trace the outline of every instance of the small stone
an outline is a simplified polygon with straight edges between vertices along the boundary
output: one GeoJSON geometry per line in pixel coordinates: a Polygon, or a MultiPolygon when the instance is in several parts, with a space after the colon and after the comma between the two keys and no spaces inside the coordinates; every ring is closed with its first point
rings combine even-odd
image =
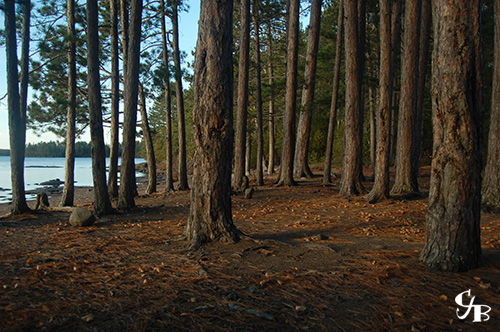
{"type": "Polygon", "coordinates": [[[208,273],[205,269],[201,268],[198,270],[198,274],[201,276],[207,276],[208,274],[208,273]]]}
{"type": "Polygon", "coordinates": [[[247,188],[245,191],[245,198],[247,199],[251,199],[254,193],[254,189],[252,188],[247,188]]]}
{"type": "Polygon", "coordinates": [[[255,285],[251,285],[248,287],[248,291],[253,294],[255,294],[257,291],[257,289],[255,285]]]}
{"type": "Polygon", "coordinates": [[[321,234],[316,235],[316,239],[319,240],[328,240],[328,236],[325,235],[320,233],[321,234]]]}
{"type": "Polygon", "coordinates": [[[306,307],[302,305],[297,305],[299,306],[295,306],[295,311],[299,312],[303,312],[307,310],[307,308],[306,307]]]}
{"type": "Polygon", "coordinates": [[[74,208],[69,220],[69,221],[72,226],[79,227],[84,227],[93,225],[97,218],[94,213],[85,209],[80,207],[75,207],[77,208],[74,208]]]}
{"type": "Polygon", "coordinates": [[[387,246],[385,245],[378,244],[380,245],[375,245],[374,248],[376,250],[382,250],[387,249],[387,246]]]}
{"type": "Polygon", "coordinates": [[[239,301],[240,299],[239,295],[235,293],[230,293],[229,295],[228,293],[227,299],[230,301],[239,301]]]}

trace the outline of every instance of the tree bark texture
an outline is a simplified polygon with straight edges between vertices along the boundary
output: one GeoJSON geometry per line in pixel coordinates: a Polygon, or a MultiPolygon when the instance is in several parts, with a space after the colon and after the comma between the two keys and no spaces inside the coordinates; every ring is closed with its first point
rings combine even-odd
{"type": "Polygon", "coordinates": [[[490,211],[496,213],[500,213],[500,123],[500,2],[496,1],[494,5],[495,17],[495,41],[494,66],[492,96],[492,103],[488,141],[488,152],[483,182],[482,195],[482,201],[483,207],[486,211],[490,211]]]}
{"type": "Polygon", "coordinates": [[[233,145],[233,113],[232,24],[233,0],[202,0],[201,5],[198,37],[194,69],[194,102],[193,117],[194,145],[195,149],[194,156],[193,183],[191,191],[191,204],[189,216],[185,231],[185,235],[190,242],[191,249],[197,249],[201,244],[211,241],[234,242],[239,240],[239,232],[233,223],[231,203],[231,181],[233,145]]]}
{"type": "Polygon", "coordinates": [[[263,130],[262,107],[262,97],[261,74],[260,40],[260,30],[259,26],[260,22],[259,9],[259,2],[255,0],[253,8],[254,34],[255,32],[255,52],[256,98],[256,120],[257,124],[256,128],[257,136],[257,149],[256,174],[255,174],[257,186],[261,186],[264,184],[263,175],[264,147],[263,130]]]}
{"type": "Polygon", "coordinates": [[[432,76],[433,128],[434,139],[429,201],[426,217],[426,241],[420,259],[432,268],[447,271],[463,271],[475,268],[480,264],[481,253],[480,234],[481,174],[481,157],[482,115],[483,111],[481,70],[482,60],[480,28],[479,20],[481,4],[480,0],[458,0],[453,2],[443,1],[433,1],[434,45],[432,76]]]}
{"type": "Polygon", "coordinates": [[[429,53],[432,17],[431,12],[431,0],[422,0],[420,32],[420,39],[418,71],[417,94],[416,108],[417,110],[417,120],[415,138],[415,151],[411,152],[414,159],[411,163],[415,165],[415,173],[419,174],[421,152],[422,148],[423,124],[423,107],[426,79],[428,71],[429,53]]]}
{"type": "Polygon", "coordinates": [[[73,206],[74,202],[74,178],[75,156],[76,121],[76,65],[75,24],[75,4],[74,0],[67,0],[67,12],[68,56],[68,96],[67,119],[66,149],[65,154],[65,181],[60,206],[73,206]]]}
{"type": "Polygon", "coordinates": [[[418,124],[417,95],[418,72],[420,41],[420,34],[421,0],[407,0],[405,7],[405,20],[403,42],[403,49],[401,75],[401,93],[399,109],[398,132],[396,154],[396,168],[395,183],[391,191],[391,195],[396,195],[412,193],[418,193],[419,191],[417,178],[418,174],[418,164],[414,155],[416,151],[416,131],[418,124]]]}
{"type": "Polygon", "coordinates": [[[120,183],[118,204],[118,208],[123,209],[129,209],[135,207],[135,202],[134,197],[136,192],[135,173],[135,143],[137,116],[139,67],[140,53],[141,32],[142,0],[132,0],[131,10],[129,42],[127,60],[127,73],[125,81],[126,93],[124,103],[123,150],[120,177],[120,183]]]}
{"type": "Polygon", "coordinates": [[[119,89],[120,76],[119,69],[119,58],[118,35],[118,0],[110,0],[111,29],[110,33],[111,45],[111,95],[111,107],[110,150],[109,164],[108,183],[108,191],[110,196],[114,197],[118,197],[118,169],[119,147],[119,104],[120,100],[119,89]]]}
{"type": "Polygon", "coordinates": [[[298,46],[299,20],[299,14],[300,0],[290,0],[289,3],[287,31],[287,60],[286,83],[285,108],[284,117],[282,150],[279,177],[277,184],[279,185],[292,186],[296,185],[293,176],[293,169],[296,132],[295,128],[297,85],[298,46]]]}
{"type": "Polygon", "coordinates": [[[245,150],[245,159],[244,157],[245,165],[245,169],[244,167],[245,175],[247,178],[250,174],[251,168],[251,154],[252,142],[251,133],[250,130],[247,134],[245,142],[246,145],[245,150]]]}
{"type": "Polygon", "coordinates": [[[6,54],[8,101],[9,125],[10,151],[11,165],[12,199],[11,213],[15,214],[21,214],[30,210],[26,203],[24,183],[24,166],[25,136],[26,129],[25,116],[21,112],[19,87],[18,83],[19,79],[17,53],[15,4],[15,0],[5,0],[4,5],[6,54]]]}
{"type": "MultiPolygon", "coordinates": [[[[401,30],[402,12],[403,8],[402,4],[402,0],[395,0],[392,5],[391,30],[391,57],[393,62],[392,65],[393,70],[391,73],[391,81],[393,81],[396,87],[396,80],[395,76],[401,45],[400,46],[401,38],[401,30]]],[[[396,142],[397,116],[397,95],[394,93],[395,87],[392,90],[392,95],[391,99],[392,103],[391,110],[390,142],[389,153],[389,161],[392,162],[394,154],[394,146],[396,142]]]]}
{"type": "Polygon", "coordinates": [[[321,19],[321,14],[322,0],[312,0],[311,4],[308,43],[306,58],[306,66],[304,74],[304,85],[302,91],[302,95],[300,113],[297,132],[297,138],[295,150],[294,171],[294,176],[298,178],[303,177],[312,178],[313,174],[308,164],[309,147],[313,108],[314,110],[314,102],[315,80],[317,64],[317,58],[319,42],[321,19]]]}
{"type": "Polygon", "coordinates": [[[345,37],[346,67],[346,90],[345,113],[344,146],[344,154],[342,167],[343,171],[340,186],[340,194],[345,197],[357,195],[364,191],[361,181],[361,170],[362,166],[361,162],[362,144],[360,137],[360,133],[362,125],[361,96],[362,95],[359,77],[361,73],[359,52],[358,11],[357,5],[355,1],[347,1],[344,3],[345,9],[345,37]]]}
{"type": "Polygon", "coordinates": [[[172,4],[173,13],[172,11],[173,39],[173,54],[175,70],[176,98],[178,117],[178,129],[179,151],[178,161],[179,171],[179,183],[178,190],[189,190],[187,171],[187,161],[186,138],[185,120],[184,97],[182,83],[182,77],[180,56],[179,39],[178,12],[178,0],[174,0],[172,4]]]}
{"type": "Polygon", "coordinates": [[[233,178],[233,190],[237,192],[241,192],[245,190],[244,184],[245,170],[247,130],[248,98],[249,64],[250,20],[250,0],[240,0],[240,32],[239,51],[237,103],[236,120],[235,147],[234,173],[233,178]]]}
{"type": "Polygon", "coordinates": [[[369,104],[370,120],[369,118],[370,124],[370,166],[375,170],[376,161],[375,163],[376,156],[376,120],[374,96],[373,88],[371,85],[368,89],[369,93],[369,104]]]}
{"type": "Polygon", "coordinates": [[[99,43],[98,20],[98,9],[97,0],[87,0],[87,49],[88,93],[91,145],[92,167],[94,190],[94,208],[97,215],[103,215],[111,212],[112,208],[108,193],[106,178],[105,148],[103,131],[101,94],[100,85],[99,60],[99,43]]]}
{"type": "Polygon", "coordinates": [[[148,172],[148,184],[145,193],[149,195],[157,191],[157,186],[156,161],[153,142],[151,134],[147,112],[146,103],[146,96],[143,86],[139,85],[140,106],[139,108],[141,116],[141,127],[143,134],[143,138],[145,143],[146,153],[146,157],[148,172]]]}
{"type": "Polygon", "coordinates": [[[323,178],[323,184],[331,184],[331,173],[333,146],[337,114],[337,109],[340,78],[340,73],[342,57],[342,39],[344,31],[344,1],[340,0],[339,5],[338,21],[338,26],[336,40],[336,49],[332,96],[329,121],[325,159],[323,178]]]}
{"type": "Polygon", "coordinates": [[[268,58],[269,56],[268,71],[269,75],[268,79],[268,83],[271,88],[270,94],[269,107],[268,134],[268,139],[269,143],[268,150],[269,150],[268,157],[268,174],[273,174],[275,165],[275,117],[274,119],[275,110],[274,93],[273,82],[274,68],[272,59],[273,55],[272,48],[272,36],[271,25],[269,22],[267,26],[268,48],[268,58]]]}
{"type": "Polygon", "coordinates": [[[165,192],[170,192],[174,190],[173,179],[173,170],[172,133],[172,122],[171,118],[172,114],[171,107],[171,98],[170,77],[168,65],[169,64],[168,55],[167,28],[166,30],[165,13],[165,0],[160,0],[160,6],[162,14],[161,19],[162,38],[163,60],[163,65],[165,68],[165,74],[164,78],[165,84],[164,92],[165,98],[166,126],[166,153],[165,162],[166,166],[165,171],[166,182],[165,187],[165,192]]]}
{"type": "Polygon", "coordinates": [[[389,160],[391,109],[393,82],[391,73],[393,64],[393,60],[391,57],[391,11],[390,0],[380,0],[380,56],[379,93],[380,95],[378,109],[376,117],[376,124],[377,132],[376,137],[377,141],[376,146],[376,159],[375,163],[376,167],[374,177],[374,184],[372,189],[368,196],[370,203],[374,203],[389,196],[389,160]]]}
{"type": "Polygon", "coordinates": [[[122,46],[122,64],[123,68],[124,86],[124,96],[126,93],[126,84],[127,70],[128,58],[127,60],[128,55],[129,35],[129,8],[128,4],[129,0],[120,0],[120,10],[121,30],[122,38],[121,42],[122,46]]]}

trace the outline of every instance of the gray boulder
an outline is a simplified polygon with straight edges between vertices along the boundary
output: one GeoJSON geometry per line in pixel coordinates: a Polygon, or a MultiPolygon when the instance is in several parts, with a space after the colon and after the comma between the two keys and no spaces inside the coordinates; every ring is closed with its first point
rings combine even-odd
{"type": "Polygon", "coordinates": [[[75,207],[70,217],[69,221],[72,226],[79,227],[84,227],[93,225],[94,223],[97,219],[96,215],[92,212],[83,208],[79,207],[75,207]]]}

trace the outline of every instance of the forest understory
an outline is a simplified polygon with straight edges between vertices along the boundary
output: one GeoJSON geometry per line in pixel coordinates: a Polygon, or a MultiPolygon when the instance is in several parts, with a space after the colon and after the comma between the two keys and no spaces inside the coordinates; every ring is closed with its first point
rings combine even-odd
{"type": "MultiPolygon", "coordinates": [[[[252,239],[232,244],[211,243],[194,252],[187,251],[188,243],[177,239],[183,232],[189,211],[189,190],[143,196],[136,199],[137,207],[131,211],[102,217],[92,227],[76,228],[69,225],[69,212],[53,211],[36,211],[0,220],[0,331],[406,331],[500,331],[500,216],[482,213],[481,232],[484,262],[480,268],[464,273],[447,273],[430,271],[418,259],[425,237],[425,217],[430,167],[422,167],[419,180],[424,197],[398,197],[373,205],[362,197],[346,199],[339,195],[337,177],[332,186],[322,186],[318,168],[314,179],[300,179],[297,187],[274,187],[275,176],[267,177],[264,186],[257,187],[252,199],[233,195],[233,218],[237,227],[252,239]],[[455,296],[469,289],[475,298],[474,303],[491,306],[489,322],[472,323],[473,315],[462,321],[457,318],[455,296]]],[[[77,205],[92,209],[92,196],[89,189],[80,188],[76,197],[77,205]]],[[[9,205],[2,205],[0,212],[8,211],[9,205]]],[[[364,182],[365,188],[370,189],[372,182],[364,182]]],[[[372,170],[364,169],[368,179],[372,170]]],[[[51,197],[54,206],[58,197],[51,197]]]]}

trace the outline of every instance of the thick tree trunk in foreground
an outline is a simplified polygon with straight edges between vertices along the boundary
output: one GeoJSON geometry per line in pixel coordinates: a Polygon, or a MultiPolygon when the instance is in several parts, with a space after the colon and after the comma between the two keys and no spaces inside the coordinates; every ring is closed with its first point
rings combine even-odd
{"type": "Polygon", "coordinates": [[[119,82],[120,78],[119,69],[118,27],[118,4],[117,0],[110,0],[111,18],[111,31],[110,35],[111,43],[111,57],[112,69],[111,78],[112,82],[111,87],[111,126],[110,130],[111,134],[110,145],[109,169],[108,178],[108,191],[111,197],[118,197],[118,168],[119,146],[119,82]]]}
{"type": "Polygon", "coordinates": [[[391,113],[391,103],[393,84],[391,73],[393,62],[391,56],[391,15],[390,0],[380,0],[380,73],[379,94],[380,92],[378,111],[376,117],[376,122],[377,132],[376,137],[377,141],[376,146],[376,168],[374,176],[374,184],[372,189],[368,196],[370,203],[374,203],[379,200],[389,197],[389,149],[391,113]]]}
{"type": "Polygon", "coordinates": [[[304,76],[304,84],[302,94],[300,114],[297,132],[297,138],[295,151],[294,170],[294,176],[298,178],[303,177],[312,178],[313,174],[308,164],[308,157],[312,118],[312,114],[314,107],[314,102],[315,80],[317,64],[317,56],[319,44],[321,17],[321,12],[322,0],[312,0],[311,7],[309,29],[308,45],[306,57],[306,66],[304,76]]]}
{"type": "Polygon", "coordinates": [[[176,98],[178,118],[178,128],[179,150],[178,162],[179,170],[178,177],[179,175],[179,183],[178,190],[188,190],[187,161],[186,139],[185,120],[184,99],[182,83],[181,63],[180,58],[179,37],[178,14],[178,0],[174,0],[172,4],[173,46],[173,55],[175,70],[176,92],[176,98]]]}
{"type": "Polygon", "coordinates": [[[499,213],[500,213],[500,124],[500,2],[496,1],[494,6],[495,14],[495,43],[493,84],[492,95],[492,105],[490,123],[487,160],[484,175],[482,193],[482,202],[484,210],[499,213]]]}
{"type": "Polygon", "coordinates": [[[156,192],[157,188],[156,160],[154,151],[154,147],[150,129],[146,106],[146,96],[142,84],[139,87],[140,102],[140,106],[139,108],[141,116],[141,127],[143,134],[143,138],[145,143],[146,151],[146,157],[148,172],[148,184],[145,193],[150,194],[156,192]]]}
{"type": "Polygon", "coordinates": [[[362,167],[360,155],[362,151],[362,145],[360,134],[362,125],[361,96],[362,94],[360,82],[361,68],[359,52],[358,11],[357,5],[355,1],[346,1],[344,5],[346,21],[345,30],[346,73],[346,90],[345,113],[344,150],[344,155],[342,169],[343,169],[340,187],[340,195],[347,197],[357,195],[364,191],[361,181],[361,167],[362,167]]]}
{"type": "Polygon", "coordinates": [[[481,254],[480,231],[481,179],[481,146],[483,105],[481,69],[482,63],[480,27],[479,21],[481,4],[479,0],[458,0],[453,2],[443,1],[433,1],[433,19],[435,32],[432,75],[432,88],[434,140],[429,202],[426,218],[426,241],[420,259],[432,268],[447,271],[463,271],[475,268],[480,264],[481,254]]]}
{"type": "Polygon", "coordinates": [[[14,214],[21,214],[30,210],[26,203],[24,183],[24,161],[25,153],[26,117],[21,112],[20,97],[18,81],[19,79],[18,69],[15,12],[15,0],[5,0],[4,4],[5,30],[7,76],[9,127],[11,170],[12,192],[12,205],[11,212],[14,214]]]}
{"type": "Polygon", "coordinates": [[[255,60],[256,82],[256,119],[257,124],[256,128],[257,134],[257,145],[256,178],[256,185],[261,186],[264,184],[263,175],[264,149],[262,109],[262,98],[261,75],[260,41],[259,14],[258,0],[255,0],[253,10],[254,11],[253,15],[255,38],[255,60]]]}
{"type": "Polygon", "coordinates": [[[172,140],[171,99],[170,78],[168,66],[169,61],[168,58],[168,53],[167,32],[165,18],[165,5],[164,0],[160,0],[160,6],[162,14],[161,18],[162,40],[162,46],[163,52],[162,56],[163,60],[163,65],[165,68],[164,82],[165,86],[164,90],[165,100],[166,122],[166,153],[165,162],[166,166],[165,171],[166,182],[165,187],[165,192],[170,192],[174,190],[173,179],[173,163],[172,140]]]}
{"type": "Polygon", "coordinates": [[[112,212],[112,208],[108,193],[106,178],[105,151],[102,118],[99,63],[99,47],[98,24],[98,9],[97,0],[87,0],[87,56],[88,78],[88,91],[90,130],[92,150],[92,169],[94,189],[94,208],[97,215],[103,215],[112,212]]]}
{"type": "Polygon", "coordinates": [[[417,90],[420,41],[420,26],[421,0],[406,0],[404,33],[403,44],[404,42],[401,76],[401,95],[399,108],[398,131],[396,155],[396,169],[395,182],[390,194],[395,195],[419,192],[417,179],[418,173],[418,162],[415,166],[415,159],[413,156],[417,147],[415,146],[416,138],[416,131],[418,118],[417,103],[417,90]]]}
{"type": "Polygon", "coordinates": [[[138,87],[140,51],[141,22],[142,12],[142,0],[132,0],[128,51],[127,60],[127,72],[125,80],[126,92],[124,104],[123,150],[120,177],[120,184],[118,204],[118,208],[123,209],[129,209],[135,207],[135,202],[134,198],[136,193],[135,166],[135,138],[136,134],[138,87]]]}
{"type": "Polygon", "coordinates": [[[232,187],[234,191],[239,192],[246,190],[245,185],[246,153],[247,131],[248,97],[249,65],[250,19],[250,0],[240,0],[240,6],[241,16],[240,20],[241,24],[240,31],[239,56],[238,75],[237,109],[236,116],[235,151],[233,183],[232,187]]]}
{"type": "Polygon", "coordinates": [[[279,176],[277,185],[294,186],[296,184],[293,178],[293,170],[295,143],[295,121],[297,86],[298,43],[299,23],[299,14],[300,0],[290,0],[289,5],[287,31],[287,63],[286,84],[285,109],[283,131],[283,136],[282,151],[279,176]]]}
{"type": "Polygon", "coordinates": [[[194,99],[193,122],[195,152],[194,156],[193,183],[191,191],[191,204],[189,216],[185,231],[185,235],[190,242],[191,249],[197,249],[201,244],[211,241],[238,242],[240,233],[234,225],[232,219],[231,196],[231,165],[233,150],[233,117],[232,22],[233,0],[202,0],[201,7],[194,70],[194,99]]]}
{"type": "Polygon", "coordinates": [[[343,0],[340,0],[339,5],[338,21],[338,26],[336,42],[335,69],[334,67],[333,88],[331,106],[330,111],[329,124],[327,138],[327,144],[325,156],[325,161],[323,177],[323,185],[331,184],[331,167],[332,161],[333,145],[335,130],[337,114],[338,95],[339,89],[342,52],[342,41],[344,25],[344,7],[343,0]]]}

